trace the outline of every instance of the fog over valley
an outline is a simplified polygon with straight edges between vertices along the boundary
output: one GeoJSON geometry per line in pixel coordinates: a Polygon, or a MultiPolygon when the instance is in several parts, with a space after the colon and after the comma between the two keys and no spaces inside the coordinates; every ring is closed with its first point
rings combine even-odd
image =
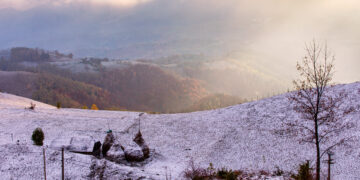
{"type": "Polygon", "coordinates": [[[336,82],[353,82],[360,79],[357,69],[360,65],[358,58],[359,40],[359,2],[354,0],[331,0],[309,1],[297,0],[293,1],[275,0],[256,2],[249,0],[229,0],[223,1],[209,0],[177,0],[173,1],[163,0],[122,0],[118,1],[76,0],[59,0],[55,1],[41,0],[1,0],[0,5],[0,48],[4,49],[21,46],[36,47],[68,53],[72,53],[77,57],[103,57],[123,59],[135,59],[144,58],[148,59],[187,54],[204,55],[221,59],[228,57],[241,61],[249,61],[257,66],[263,65],[270,71],[281,77],[287,86],[291,86],[290,80],[297,75],[293,70],[297,60],[302,58],[305,43],[314,39],[327,42],[336,55],[336,82]]]}

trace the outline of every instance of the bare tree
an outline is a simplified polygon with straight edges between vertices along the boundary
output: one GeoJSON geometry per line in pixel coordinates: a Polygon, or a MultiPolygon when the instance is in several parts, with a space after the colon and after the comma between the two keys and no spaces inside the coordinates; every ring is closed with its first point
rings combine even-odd
{"type": "Polygon", "coordinates": [[[321,45],[314,41],[306,45],[306,55],[301,62],[297,64],[297,69],[300,73],[301,79],[296,80],[293,82],[298,92],[290,93],[289,98],[293,105],[294,110],[302,117],[287,123],[289,130],[296,133],[300,137],[300,141],[315,144],[316,148],[316,179],[320,180],[320,175],[321,165],[320,161],[322,156],[328,151],[338,145],[344,143],[347,139],[342,138],[342,139],[336,141],[330,138],[337,134],[350,127],[348,122],[343,121],[340,114],[349,113],[350,110],[339,109],[339,107],[342,103],[345,96],[345,93],[328,93],[328,87],[330,84],[334,73],[334,56],[331,54],[326,45],[321,45]]]}

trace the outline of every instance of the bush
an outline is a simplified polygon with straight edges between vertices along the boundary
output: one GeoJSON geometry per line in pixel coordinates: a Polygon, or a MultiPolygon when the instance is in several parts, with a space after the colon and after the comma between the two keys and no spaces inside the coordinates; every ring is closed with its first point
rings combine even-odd
{"type": "Polygon", "coordinates": [[[229,170],[226,168],[221,168],[223,169],[219,169],[216,174],[217,178],[221,179],[230,180],[236,180],[239,175],[240,174],[236,172],[231,170],[230,168],[229,170]]]}
{"type": "Polygon", "coordinates": [[[35,104],[31,102],[30,103],[30,107],[29,107],[26,109],[35,110],[36,104],[35,104]]]}
{"type": "Polygon", "coordinates": [[[200,167],[196,166],[193,160],[190,160],[188,168],[184,171],[184,176],[186,179],[197,180],[206,180],[211,179],[213,175],[207,171],[208,170],[200,167]]]}
{"type": "Polygon", "coordinates": [[[273,173],[274,176],[282,176],[284,173],[283,169],[282,171],[277,165],[276,168],[276,169],[273,173]]]}
{"type": "Polygon", "coordinates": [[[301,164],[299,167],[298,173],[294,175],[290,176],[296,180],[313,180],[315,179],[313,174],[312,171],[314,169],[310,168],[310,164],[309,161],[306,161],[306,163],[301,164]]]}
{"type": "Polygon", "coordinates": [[[43,145],[44,135],[44,134],[41,128],[37,128],[33,131],[32,138],[32,139],[35,144],[36,145],[41,146],[43,145]]]}
{"type": "Polygon", "coordinates": [[[59,110],[61,107],[61,103],[59,102],[57,102],[56,106],[59,110]]]}
{"type": "Polygon", "coordinates": [[[197,180],[205,180],[218,179],[231,180],[235,180],[243,173],[240,171],[234,171],[230,169],[229,170],[226,168],[222,168],[217,170],[214,168],[212,162],[207,169],[199,167],[194,164],[193,160],[191,160],[188,167],[184,172],[184,176],[186,179],[197,180]]]}

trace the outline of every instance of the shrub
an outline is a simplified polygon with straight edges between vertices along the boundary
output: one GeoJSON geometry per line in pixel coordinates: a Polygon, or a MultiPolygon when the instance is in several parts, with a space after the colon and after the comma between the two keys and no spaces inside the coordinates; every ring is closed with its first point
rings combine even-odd
{"type": "Polygon", "coordinates": [[[216,177],[220,179],[231,180],[236,180],[239,175],[239,173],[231,170],[230,168],[229,170],[226,168],[221,168],[223,169],[219,169],[216,174],[216,177]]]}
{"type": "Polygon", "coordinates": [[[37,128],[33,131],[32,138],[32,139],[35,144],[36,145],[41,146],[43,145],[44,135],[44,134],[41,128],[37,128]]]}
{"type": "MultiPolygon", "coordinates": [[[[217,169],[214,168],[212,163],[210,163],[209,167],[205,169],[196,165],[195,165],[193,160],[190,160],[189,164],[187,169],[183,172],[186,179],[197,180],[210,180],[214,179],[219,180],[234,180],[241,179],[249,177],[252,177],[253,175],[245,173],[245,172],[238,170],[233,171],[233,170],[225,168],[217,169]]],[[[268,175],[270,174],[264,171],[263,170],[263,174],[268,175]]]]}
{"type": "Polygon", "coordinates": [[[241,173],[242,175],[242,172],[240,171],[232,171],[231,169],[223,168],[217,170],[214,168],[212,162],[207,169],[199,167],[194,164],[193,160],[191,160],[188,167],[184,172],[184,174],[185,178],[193,180],[206,180],[217,179],[232,180],[236,180],[241,173]]]}
{"type": "Polygon", "coordinates": [[[184,171],[184,176],[186,179],[197,180],[206,180],[211,179],[212,175],[213,174],[209,174],[207,170],[203,168],[196,166],[193,160],[190,160],[188,168],[184,171]]]}
{"type": "Polygon", "coordinates": [[[294,175],[290,176],[296,180],[313,180],[315,179],[313,174],[312,171],[314,169],[310,168],[310,164],[309,161],[306,161],[306,162],[300,165],[299,168],[298,173],[294,175]]]}
{"type": "Polygon", "coordinates": [[[59,102],[57,102],[56,106],[59,110],[61,107],[61,103],[59,102]]]}
{"type": "Polygon", "coordinates": [[[89,108],[85,105],[81,107],[83,108],[81,109],[87,109],[89,108]]]}
{"type": "Polygon", "coordinates": [[[276,168],[276,169],[273,173],[274,176],[282,176],[284,173],[283,169],[282,171],[277,165],[276,168]]]}
{"type": "Polygon", "coordinates": [[[33,110],[35,110],[36,104],[35,104],[31,102],[30,103],[30,107],[28,107],[28,109],[33,110]]]}

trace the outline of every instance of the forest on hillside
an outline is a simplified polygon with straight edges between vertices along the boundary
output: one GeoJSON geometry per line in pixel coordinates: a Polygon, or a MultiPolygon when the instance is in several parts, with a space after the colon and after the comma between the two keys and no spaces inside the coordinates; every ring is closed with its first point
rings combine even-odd
{"type": "Polygon", "coordinates": [[[39,49],[23,48],[14,48],[9,51],[9,56],[2,56],[0,60],[0,70],[3,71],[0,76],[6,77],[1,79],[0,84],[12,84],[12,86],[0,86],[0,90],[31,98],[49,104],[55,105],[60,103],[62,107],[71,108],[76,108],[89,107],[95,103],[100,109],[111,110],[119,110],[146,111],[160,113],[167,113],[186,112],[219,108],[241,103],[245,101],[237,97],[223,94],[216,94],[209,91],[205,86],[203,81],[194,78],[178,76],[177,74],[157,66],[144,63],[136,64],[132,64],[119,68],[109,68],[102,66],[101,62],[108,59],[90,58],[85,58],[81,59],[81,63],[94,68],[90,71],[75,72],[69,69],[63,68],[51,62],[60,62],[64,60],[71,61],[73,57],[71,54],[67,55],[54,51],[47,51],[39,49]]]}

